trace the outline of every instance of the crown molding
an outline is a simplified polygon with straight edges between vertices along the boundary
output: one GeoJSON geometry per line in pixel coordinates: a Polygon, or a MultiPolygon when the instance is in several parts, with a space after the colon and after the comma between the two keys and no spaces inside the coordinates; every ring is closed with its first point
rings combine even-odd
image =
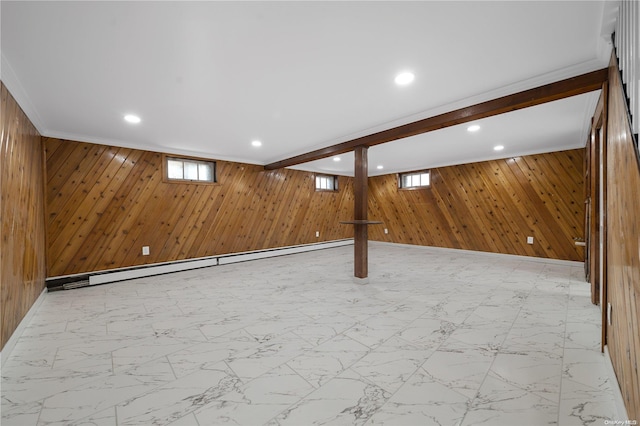
{"type": "Polygon", "coordinates": [[[47,129],[43,121],[34,104],[31,100],[16,74],[4,54],[0,53],[0,78],[20,107],[29,119],[36,129],[41,135],[45,133],[47,129]]]}

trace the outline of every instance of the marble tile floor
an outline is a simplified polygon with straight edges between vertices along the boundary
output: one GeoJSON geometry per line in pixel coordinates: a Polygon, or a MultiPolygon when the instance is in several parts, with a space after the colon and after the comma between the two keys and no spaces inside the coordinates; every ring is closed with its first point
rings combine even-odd
{"type": "Polygon", "coordinates": [[[354,284],[352,277],[352,246],[343,247],[176,273],[81,289],[48,293],[2,368],[2,425],[200,425],[396,425],[600,425],[616,416],[611,384],[599,346],[599,308],[591,305],[582,267],[517,258],[370,242],[369,285],[354,284]]]}

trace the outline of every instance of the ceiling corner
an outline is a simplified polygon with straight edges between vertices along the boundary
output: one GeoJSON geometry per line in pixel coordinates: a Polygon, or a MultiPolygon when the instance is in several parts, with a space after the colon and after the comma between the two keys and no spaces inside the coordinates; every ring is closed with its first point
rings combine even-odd
{"type": "Polygon", "coordinates": [[[13,97],[39,133],[43,135],[47,133],[47,129],[42,119],[16,74],[8,61],[5,57],[3,53],[0,53],[0,79],[4,84],[13,97]]]}

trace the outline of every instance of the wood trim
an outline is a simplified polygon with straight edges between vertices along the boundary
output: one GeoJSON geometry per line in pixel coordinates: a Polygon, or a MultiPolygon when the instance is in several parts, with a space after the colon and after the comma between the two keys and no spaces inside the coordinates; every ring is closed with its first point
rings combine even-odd
{"type": "Polygon", "coordinates": [[[363,146],[355,148],[355,167],[354,190],[355,194],[354,215],[354,220],[367,220],[367,196],[368,184],[367,167],[368,161],[367,154],[368,148],[363,146]]]}
{"type": "Polygon", "coordinates": [[[602,144],[603,148],[602,153],[603,174],[602,181],[605,183],[601,189],[603,192],[603,211],[602,238],[604,242],[602,249],[603,264],[601,266],[602,270],[602,281],[600,284],[602,288],[601,315],[601,352],[604,353],[604,348],[606,344],[607,328],[607,309],[608,299],[607,295],[608,283],[608,270],[607,266],[608,262],[608,239],[608,227],[607,223],[608,219],[607,208],[607,178],[608,170],[607,139],[607,121],[608,110],[607,106],[608,100],[608,83],[604,83],[601,97],[603,100],[602,110],[599,117],[600,122],[599,124],[602,131],[602,144]]]}
{"type": "Polygon", "coordinates": [[[40,135],[40,145],[42,168],[42,174],[41,178],[42,182],[41,195],[43,215],[42,221],[43,225],[43,242],[44,246],[42,247],[44,260],[44,276],[45,278],[49,276],[49,271],[47,259],[49,254],[48,236],[46,230],[46,225],[48,214],[48,207],[46,202],[47,192],[47,160],[46,162],[47,155],[44,147],[45,145],[44,138],[40,135]]]}
{"type": "MultiPolygon", "coordinates": [[[[364,146],[360,146],[355,148],[355,167],[354,190],[354,221],[368,221],[368,148],[364,146]]],[[[358,278],[366,278],[368,275],[368,227],[366,223],[354,223],[354,275],[358,278]]]]}
{"type": "Polygon", "coordinates": [[[595,71],[516,93],[413,122],[330,146],[275,162],[266,165],[264,169],[269,170],[292,166],[352,151],[358,146],[364,146],[368,147],[468,122],[501,114],[601,89],[603,83],[607,81],[608,75],[608,68],[595,71]]]}
{"type": "Polygon", "coordinates": [[[599,166],[600,162],[599,147],[599,140],[598,140],[596,116],[594,116],[590,133],[589,154],[589,163],[590,191],[589,195],[590,201],[590,216],[588,236],[590,247],[590,272],[591,300],[592,304],[599,304],[600,280],[600,266],[599,262],[600,256],[600,250],[599,246],[600,238],[599,227],[600,221],[599,217],[600,209],[600,201],[599,197],[600,183],[599,185],[600,177],[599,166]]]}

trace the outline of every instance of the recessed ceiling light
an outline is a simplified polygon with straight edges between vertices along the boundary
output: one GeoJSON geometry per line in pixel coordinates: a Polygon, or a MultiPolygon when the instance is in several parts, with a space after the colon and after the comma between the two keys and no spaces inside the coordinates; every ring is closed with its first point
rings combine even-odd
{"type": "Polygon", "coordinates": [[[258,147],[262,146],[262,142],[258,140],[254,140],[251,142],[252,146],[257,147],[258,147]]]}
{"type": "Polygon", "coordinates": [[[383,169],[384,168],[383,165],[378,165],[376,168],[379,170],[383,169]]]}
{"type": "Polygon", "coordinates": [[[479,125],[472,125],[467,128],[467,131],[471,132],[475,132],[481,129],[479,125]]]}
{"type": "Polygon", "coordinates": [[[413,73],[409,72],[402,72],[395,77],[395,83],[398,85],[407,85],[413,82],[413,81],[415,77],[413,73]]]}
{"type": "Polygon", "coordinates": [[[338,162],[342,160],[341,159],[340,157],[334,157],[333,160],[334,162],[338,162]]]}
{"type": "Polygon", "coordinates": [[[129,114],[124,116],[125,121],[129,122],[130,123],[136,124],[141,122],[141,120],[139,116],[129,114]]]}
{"type": "Polygon", "coordinates": [[[500,151],[504,149],[504,146],[500,145],[498,145],[493,148],[496,151],[500,151]]]}

